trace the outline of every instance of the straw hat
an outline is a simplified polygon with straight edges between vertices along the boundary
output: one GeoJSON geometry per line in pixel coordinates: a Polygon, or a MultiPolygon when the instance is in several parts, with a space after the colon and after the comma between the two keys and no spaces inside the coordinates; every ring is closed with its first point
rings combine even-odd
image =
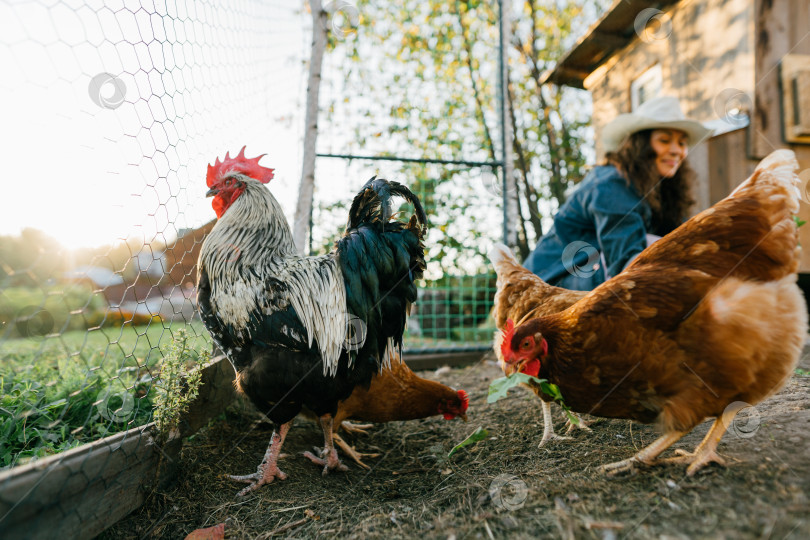
{"type": "Polygon", "coordinates": [[[711,135],[712,131],[699,122],[687,119],[683,113],[678,98],[663,96],[647,100],[632,113],[621,114],[603,128],[602,141],[605,151],[609,152],[616,151],[627,137],[639,131],[649,129],[676,129],[684,132],[688,135],[690,146],[694,146],[711,135]]]}

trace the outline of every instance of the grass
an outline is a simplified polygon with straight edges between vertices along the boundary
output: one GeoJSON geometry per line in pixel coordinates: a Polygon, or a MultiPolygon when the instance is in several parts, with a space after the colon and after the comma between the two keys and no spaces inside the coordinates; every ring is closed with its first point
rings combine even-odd
{"type": "MultiPolygon", "coordinates": [[[[188,329],[188,348],[197,351],[211,351],[210,337],[200,322],[183,325],[170,325],[156,318],[149,325],[109,327],[69,331],[63,334],[0,340],[0,465],[0,469],[21,465],[32,459],[48,456],[112,434],[148,423],[152,419],[159,389],[153,383],[168,347],[178,336],[178,329],[188,329]]],[[[406,336],[404,347],[416,353],[421,348],[450,348],[459,346],[459,341],[406,336]]],[[[491,329],[480,332],[491,337],[491,329]]]]}
{"type": "Polygon", "coordinates": [[[157,367],[163,356],[162,348],[171,343],[178,328],[187,328],[190,335],[189,345],[199,350],[210,350],[210,339],[200,323],[171,327],[155,318],[149,325],[104,328],[88,331],[78,330],[55,336],[22,338],[0,341],[0,468],[13,467],[34,458],[47,456],[149,422],[152,415],[155,391],[152,380],[159,373],[157,367]]]}

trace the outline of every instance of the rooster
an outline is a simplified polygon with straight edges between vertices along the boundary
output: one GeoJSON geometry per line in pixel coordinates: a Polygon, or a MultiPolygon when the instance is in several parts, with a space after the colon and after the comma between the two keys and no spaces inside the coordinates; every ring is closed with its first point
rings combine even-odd
{"type": "MultiPolygon", "coordinates": [[[[549,285],[519,263],[507,246],[496,243],[488,255],[496,271],[497,277],[497,290],[492,311],[497,330],[494,336],[493,349],[501,367],[506,371],[509,367],[504,362],[501,350],[503,330],[508,320],[521,322],[528,319],[547,315],[564,310],[586,295],[587,291],[570,290],[549,285]]],[[[536,386],[528,386],[540,398],[544,422],[544,430],[539,446],[541,447],[550,440],[570,438],[556,435],[554,431],[549,397],[536,386]]],[[[575,426],[590,431],[583,419],[579,418],[577,424],[569,423],[569,433],[575,426]]]]}
{"type": "Polygon", "coordinates": [[[558,385],[567,405],[573,410],[605,417],[630,419],[646,423],[658,421],[664,435],[630,458],[601,467],[611,475],[663,461],[689,464],[687,474],[691,475],[711,462],[724,463],[715,449],[738,410],[758,403],[780,389],[789,378],[799,358],[808,328],[805,302],[796,283],[800,252],[794,216],[799,206],[797,163],[791,151],[779,150],[762,161],[753,174],[728,197],[694,217],[641,253],[624,271],[560,313],[532,319],[515,328],[511,321],[506,324],[502,353],[511,370],[535,374],[558,385]],[[696,451],[662,461],[657,457],[706,418],[717,418],[696,451]]]}
{"type": "Polygon", "coordinates": [[[423,240],[427,219],[418,198],[400,183],[372,178],[352,201],[346,231],[328,255],[310,257],[297,254],[289,226],[278,202],[265,185],[275,174],[258,163],[261,157],[246,159],[243,148],[235,159],[228,156],[208,167],[207,183],[218,221],[202,245],[198,266],[198,303],[204,324],[234,367],[236,388],[273,421],[274,429],[268,449],[256,473],[229,478],[250,484],[239,493],[240,497],[274,480],[287,478],[276,462],[293,419],[305,406],[319,417],[325,444],[320,456],[304,454],[327,472],[344,469],[332,442],[333,420],[339,401],[348,398],[356,386],[368,386],[373,374],[389,364],[401,348],[407,313],[417,296],[416,283],[425,269],[423,240]],[[399,195],[414,206],[414,214],[407,223],[392,220],[392,197],[399,195]]]}
{"type": "Polygon", "coordinates": [[[459,417],[466,421],[466,413],[469,402],[468,394],[463,390],[456,390],[440,383],[419,377],[402,361],[393,361],[388,369],[374,375],[368,388],[357,386],[350,397],[338,404],[338,410],[334,418],[335,433],[334,440],[361,467],[368,468],[362,461],[363,455],[359,454],[340,438],[337,432],[338,425],[348,432],[361,433],[372,425],[354,425],[345,420],[352,419],[360,421],[379,423],[420,419],[441,415],[446,421],[459,417]]]}

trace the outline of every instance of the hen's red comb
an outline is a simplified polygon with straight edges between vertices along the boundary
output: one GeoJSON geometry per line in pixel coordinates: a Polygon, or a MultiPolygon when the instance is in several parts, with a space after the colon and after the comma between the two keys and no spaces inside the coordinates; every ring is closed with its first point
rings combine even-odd
{"type": "Polygon", "coordinates": [[[214,165],[208,165],[207,178],[207,183],[208,187],[213,187],[219,179],[231,172],[239,172],[263,183],[268,183],[274,176],[274,169],[264,167],[258,164],[259,161],[266,153],[254,158],[247,159],[244,154],[246,146],[243,146],[238,156],[231,159],[228,152],[222,162],[217,158],[214,165]]]}
{"type": "Polygon", "coordinates": [[[458,390],[457,394],[462,403],[461,406],[461,413],[465,412],[468,408],[469,400],[468,394],[463,390],[458,390]]]}
{"type": "Polygon", "coordinates": [[[515,324],[512,319],[508,319],[505,327],[502,332],[502,337],[501,350],[502,356],[505,360],[507,358],[511,349],[511,342],[513,338],[515,331],[515,324]]]}

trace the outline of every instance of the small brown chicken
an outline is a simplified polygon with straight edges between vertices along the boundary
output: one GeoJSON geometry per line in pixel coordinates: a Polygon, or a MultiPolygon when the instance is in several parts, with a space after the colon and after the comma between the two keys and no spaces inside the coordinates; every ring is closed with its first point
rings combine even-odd
{"type": "Polygon", "coordinates": [[[615,473],[664,461],[689,464],[687,474],[692,475],[710,462],[724,463],[715,449],[739,409],[757,404],[780,389],[790,377],[799,358],[808,330],[806,304],[796,283],[800,252],[795,215],[799,206],[797,163],[791,151],[780,150],[765,158],[751,177],[728,197],[694,217],[641,253],[623,272],[601,285],[563,312],[526,321],[516,328],[508,321],[502,351],[510,370],[536,374],[558,385],[567,405],[573,410],[605,417],[660,423],[664,435],[629,459],[601,467],[604,472],[615,473]],[[696,451],[660,461],[659,455],[708,417],[716,420],[696,451]]]}
{"type": "Polygon", "coordinates": [[[440,415],[449,420],[459,417],[466,421],[466,413],[469,401],[467,394],[464,390],[456,390],[440,383],[420,377],[412,371],[404,361],[394,358],[389,368],[375,374],[368,389],[358,385],[348,398],[340,402],[334,420],[334,442],[361,467],[368,468],[362,461],[362,457],[376,457],[376,454],[359,454],[337,434],[337,427],[341,425],[345,431],[356,433],[364,433],[371,425],[356,425],[346,421],[350,419],[359,421],[378,423],[419,419],[440,415]]]}
{"type": "MultiPolygon", "coordinates": [[[[492,313],[498,330],[495,334],[493,349],[502,368],[506,371],[508,367],[503,361],[501,346],[503,333],[507,320],[522,322],[526,320],[559,312],[569,307],[586,295],[588,291],[574,291],[550,285],[521,265],[506,245],[496,243],[488,255],[496,271],[497,277],[497,286],[492,313]]],[[[544,423],[544,432],[539,446],[543,446],[548,441],[554,439],[569,439],[558,435],[554,431],[550,403],[551,397],[545,394],[536,386],[525,385],[541,398],[544,423]]],[[[569,425],[569,433],[574,426],[590,431],[581,417],[578,423],[569,425]]]]}

